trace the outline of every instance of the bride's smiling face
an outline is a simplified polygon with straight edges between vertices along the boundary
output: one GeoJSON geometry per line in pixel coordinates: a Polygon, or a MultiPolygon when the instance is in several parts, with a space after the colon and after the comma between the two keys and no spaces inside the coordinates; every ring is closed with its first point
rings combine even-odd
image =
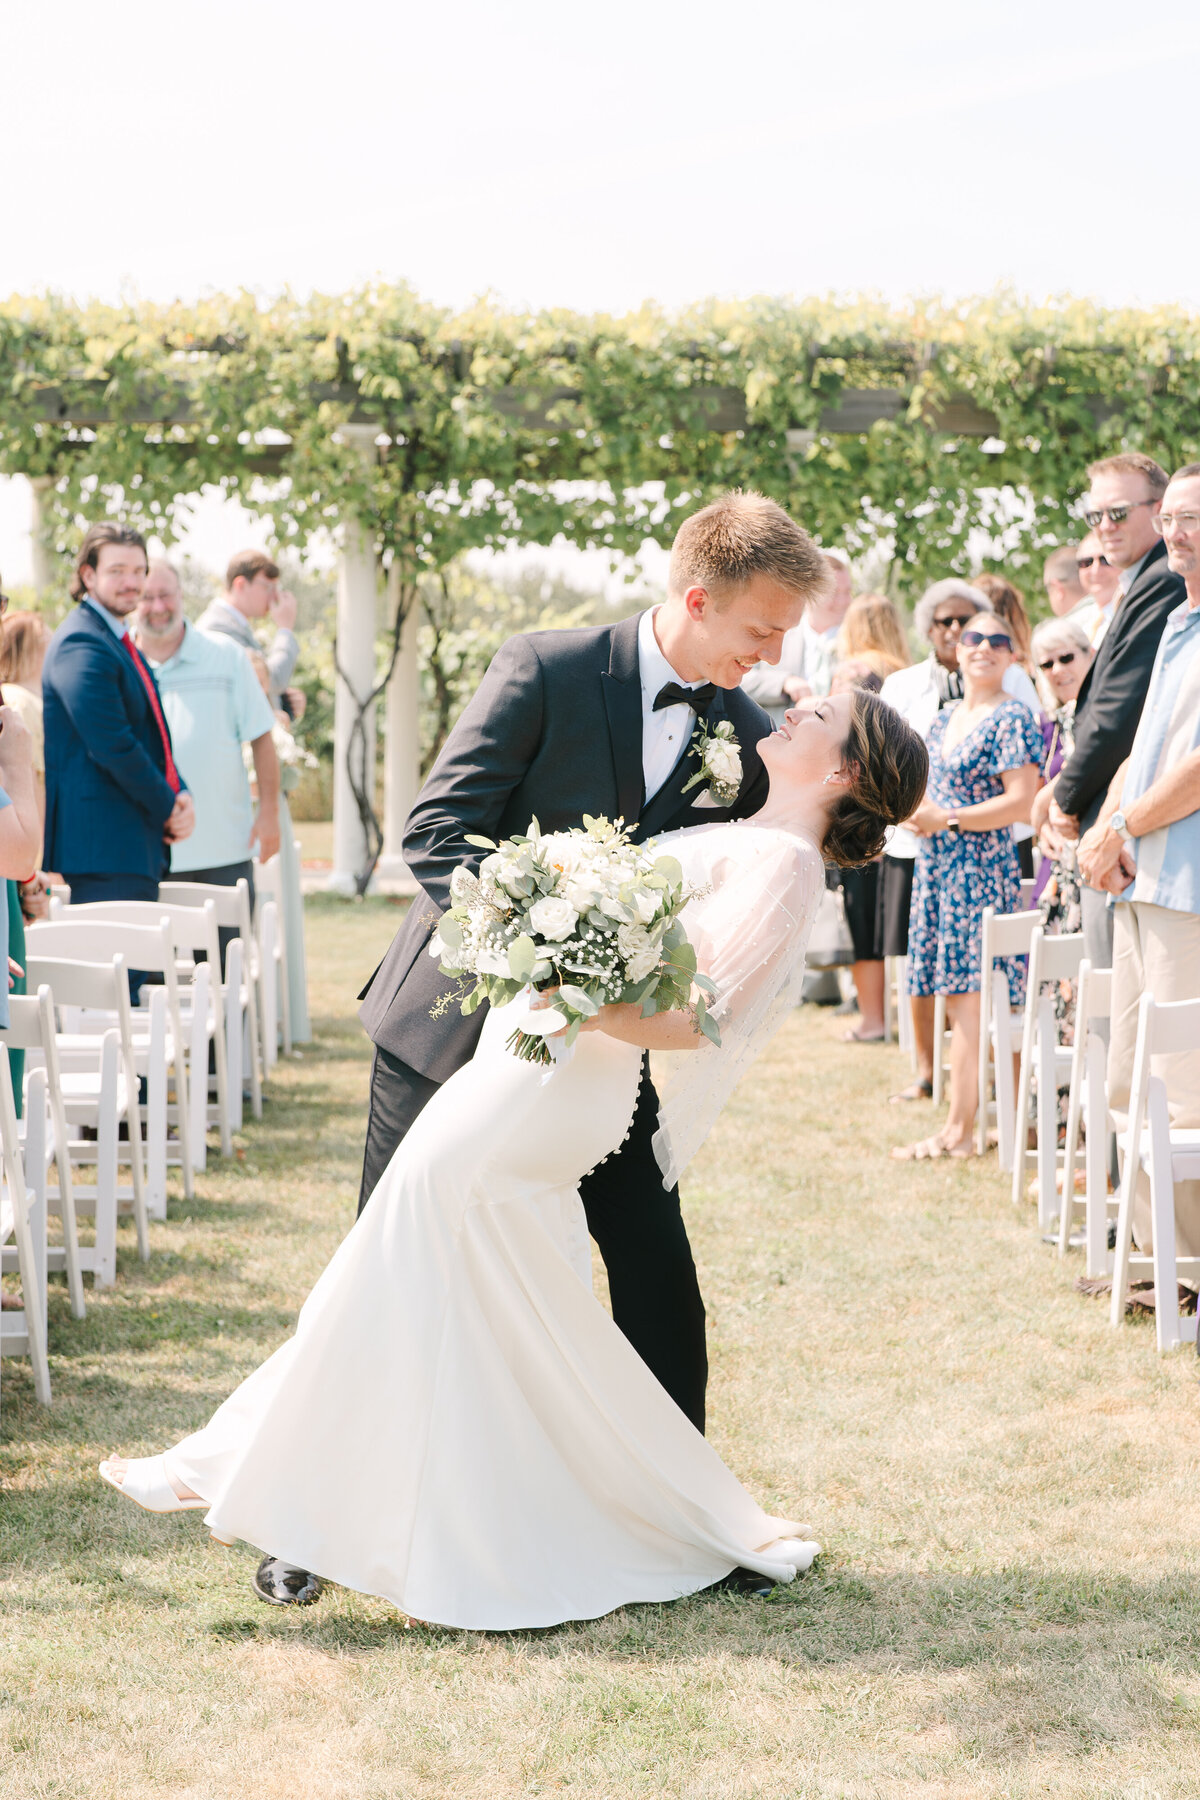
{"type": "Polygon", "coordinates": [[[822,698],[813,697],[800,701],[786,713],[783,724],[756,746],[775,788],[782,782],[796,787],[824,783],[826,776],[841,770],[852,717],[852,694],[847,692],[822,698]]]}

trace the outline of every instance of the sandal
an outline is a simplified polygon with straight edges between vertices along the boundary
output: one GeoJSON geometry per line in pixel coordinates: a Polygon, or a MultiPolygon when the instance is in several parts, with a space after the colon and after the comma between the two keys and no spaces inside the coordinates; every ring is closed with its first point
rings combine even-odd
{"type": "Polygon", "coordinates": [[[882,1031],[875,1034],[863,1034],[853,1028],[848,1028],[842,1035],[842,1041],[849,1043],[868,1044],[877,1044],[885,1041],[885,1035],[882,1031]]]}
{"type": "Polygon", "coordinates": [[[919,1100],[932,1098],[932,1081],[926,1080],[914,1080],[909,1086],[889,1096],[889,1104],[905,1103],[919,1100]]]}

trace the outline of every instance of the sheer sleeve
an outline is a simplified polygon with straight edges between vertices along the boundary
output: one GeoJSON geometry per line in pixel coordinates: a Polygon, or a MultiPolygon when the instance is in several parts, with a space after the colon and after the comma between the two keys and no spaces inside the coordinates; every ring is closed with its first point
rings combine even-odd
{"type": "Polygon", "coordinates": [[[718,989],[710,1009],[722,1035],[720,1047],[709,1042],[675,1056],[662,1095],[654,1150],[667,1187],[672,1186],[703,1143],[736,1083],[761,1053],[799,999],[808,939],[825,883],[821,855],[809,841],[778,830],[732,825],[710,828],[712,834],[688,845],[663,843],[680,857],[692,884],[708,883],[711,891],[697,896],[685,910],[684,921],[701,969],[718,989]]]}

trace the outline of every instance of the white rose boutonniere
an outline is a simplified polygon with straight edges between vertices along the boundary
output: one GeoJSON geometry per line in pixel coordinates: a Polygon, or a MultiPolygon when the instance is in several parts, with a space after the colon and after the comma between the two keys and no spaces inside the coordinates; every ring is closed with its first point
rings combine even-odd
{"type": "Polygon", "coordinates": [[[683,787],[685,793],[700,782],[708,782],[707,794],[712,802],[721,807],[731,806],[738,797],[743,773],[739,745],[732,724],[727,720],[721,720],[711,731],[705,719],[698,716],[689,753],[700,758],[700,768],[683,787]]]}

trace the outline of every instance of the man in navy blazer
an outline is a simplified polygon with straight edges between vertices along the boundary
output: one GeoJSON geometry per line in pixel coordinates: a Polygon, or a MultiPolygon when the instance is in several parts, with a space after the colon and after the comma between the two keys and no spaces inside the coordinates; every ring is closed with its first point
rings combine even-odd
{"type": "Polygon", "coordinates": [[[140,601],[149,569],[144,538],[129,528],[108,522],[90,527],[81,548],[71,595],[79,603],[50,641],[43,672],[46,783],[45,866],[64,875],[75,903],[106,899],[157,900],[159,884],[169,865],[169,843],[188,837],[194,825],[194,806],[175,766],[169,731],[153,676],[126,630],[126,621],[140,601]]]}

